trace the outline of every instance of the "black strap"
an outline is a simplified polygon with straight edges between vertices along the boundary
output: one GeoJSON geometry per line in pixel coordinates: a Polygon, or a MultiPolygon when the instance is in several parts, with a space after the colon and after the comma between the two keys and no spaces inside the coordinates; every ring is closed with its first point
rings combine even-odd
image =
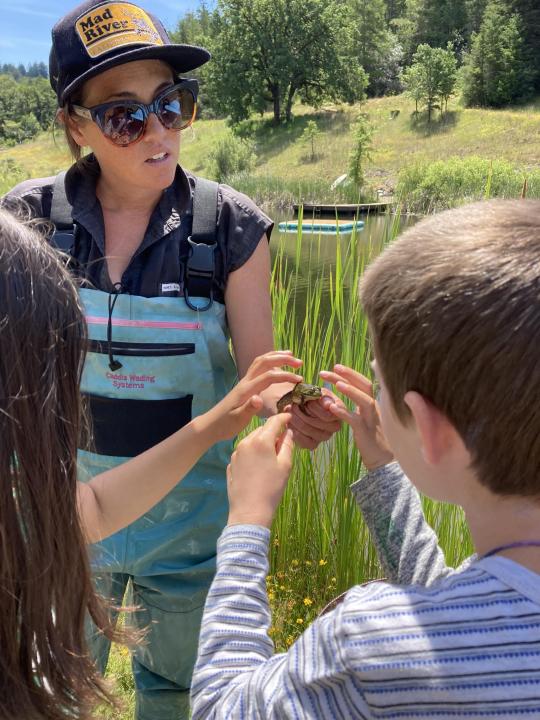
{"type": "MultiPolygon", "coordinates": [[[[213,283],[215,272],[215,256],[217,223],[218,186],[216,182],[197,177],[193,199],[192,232],[188,238],[189,252],[184,271],[184,296],[187,304],[192,310],[205,311],[213,304],[213,283]],[[200,308],[192,303],[190,297],[201,297],[208,298],[208,302],[200,308]]],[[[56,177],[53,188],[50,218],[55,227],[50,243],[58,249],[70,254],[74,246],[75,228],[72,218],[72,207],[68,200],[65,188],[65,180],[66,172],[61,172],[56,177]]]]}
{"type": "Polygon", "coordinates": [[[213,282],[215,271],[215,257],[217,222],[218,183],[201,178],[197,178],[194,192],[192,230],[191,235],[188,239],[189,247],[189,254],[186,262],[184,276],[184,297],[187,305],[194,310],[204,311],[209,309],[213,302],[213,282]],[[208,301],[205,305],[198,307],[192,303],[190,297],[207,297],[208,301]]]}
{"type": "Polygon", "coordinates": [[[54,184],[51,203],[50,220],[55,225],[55,230],[51,238],[51,244],[58,249],[67,253],[71,253],[74,243],[75,228],[72,217],[72,207],[68,201],[65,186],[65,180],[66,172],[64,171],[56,176],[54,184]]]}

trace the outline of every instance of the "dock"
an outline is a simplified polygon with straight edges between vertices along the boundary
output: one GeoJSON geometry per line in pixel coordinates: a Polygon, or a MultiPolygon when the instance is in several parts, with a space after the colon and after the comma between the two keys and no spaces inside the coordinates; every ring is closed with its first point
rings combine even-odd
{"type": "Polygon", "coordinates": [[[381,213],[391,208],[395,203],[391,200],[386,201],[380,201],[371,203],[349,204],[319,204],[305,203],[293,205],[294,212],[297,214],[300,207],[303,207],[304,216],[332,215],[335,216],[352,216],[360,214],[373,213],[381,213]]]}

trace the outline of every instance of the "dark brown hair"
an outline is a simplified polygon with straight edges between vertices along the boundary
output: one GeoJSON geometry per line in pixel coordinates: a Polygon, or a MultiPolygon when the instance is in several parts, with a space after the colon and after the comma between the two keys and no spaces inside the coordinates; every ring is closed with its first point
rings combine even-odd
{"type": "Polygon", "coordinates": [[[92,588],[87,550],[77,511],[76,459],[81,419],[80,378],[86,338],[85,322],[75,287],[66,269],[40,236],[0,208],[0,719],[5,720],[59,720],[88,718],[92,705],[110,697],[89,655],[85,638],[85,616],[88,611],[100,631],[113,638],[106,611],[92,588]]]}
{"type": "Polygon", "coordinates": [[[469,449],[478,478],[496,494],[540,497],[540,201],[496,200],[462,207],[427,218],[406,232],[368,268],[361,284],[361,297],[373,337],[375,354],[397,416],[405,423],[411,417],[402,397],[411,389],[427,397],[453,424],[469,449]]]}

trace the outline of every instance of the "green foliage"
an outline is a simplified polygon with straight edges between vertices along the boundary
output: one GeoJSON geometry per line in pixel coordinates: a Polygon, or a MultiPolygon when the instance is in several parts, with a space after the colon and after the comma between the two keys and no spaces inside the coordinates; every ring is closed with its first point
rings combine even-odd
{"type": "Polygon", "coordinates": [[[443,102],[447,107],[448,99],[452,94],[456,83],[457,69],[457,62],[450,45],[445,49],[422,44],[417,49],[413,57],[413,64],[404,73],[404,80],[409,96],[415,100],[417,111],[419,103],[425,105],[428,115],[428,122],[430,122],[434,108],[440,107],[442,113],[443,102]]]}
{"type": "Polygon", "coordinates": [[[463,81],[463,99],[467,106],[484,106],[501,107],[524,97],[531,91],[531,78],[524,61],[524,45],[521,33],[522,22],[518,14],[510,14],[502,0],[490,0],[486,7],[479,32],[473,35],[471,50],[466,59],[462,73],[463,81]]]}
{"type": "Polygon", "coordinates": [[[363,97],[367,78],[357,59],[349,55],[344,37],[347,8],[338,0],[221,0],[218,6],[219,18],[219,31],[211,43],[214,60],[208,71],[208,90],[212,103],[235,122],[245,119],[253,112],[261,113],[271,106],[275,124],[291,120],[293,102],[298,96],[305,102],[316,107],[326,100],[342,100],[353,102],[363,97]]]}
{"type": "Polygon", "coordinates": [[[220,182],[227,180],[230,176],[236,173],[248,171],[252,169],[256,160],[253,143],[249,140],[236,137],[231,131],[226,136],[218,141],[210,157],[212,170],[212,175],[220,182]]]}
{"type": "Polygon", "coordinates": [[[316,122],[312,120],[309,120],[306,125],[302,134],[300,138],[301,142],[306,143],[310,145],[310,160],[313,161],[315,160],[315,143],[321,135],[316,122]]]}
{"type": "Polygon", "coordinates": [[[23,77],[18,81],[10,75],[0,75],[0,143],[8,145],[14,145],[33,137],[42,130],[51,126],[56,110],[56,99],[48,81],[42,77],[23,77]]]}
{"type": "Polygon", "coordinates": [[[521,22],[520,30],[523,41],[523,54],[524,62],[529,72],[529,78],[532,83],[535,90],[540,92],[540,3],[536,0],[506,0],[509,6],[511,12],[518,14],[521,22]]]}
{"type": "Polygon", "coordinates": [[[27,176],[23,169],[17,162],[10,158],[0,158],[0,196],[4,195],[9,190],[17,184],[27,178],[27,176]]]}
{"type": "Polygon", "coordinates": [[[349,0],[349,6],[352,20],[348,25],[351,44],[351,56],[356,56],[360,64],[368,75],[369,81],[367,89],[368,95],[383,94],[386,89],[384,85],[385,75],[388,71],[387,60],[391,48],[395,51],[395,39],[390,32],[385,19],[386,6],[384,0],[349,0]]]}
{"type": "Polygon", "coordinates": [[[361,188],[364,184],[364,169],[365,163],[371,159],[373,146],[372,142],[373,132],[373,127],[368,118],[364,115],[360,115],[355,124],[353,130],[353,146],[349,155],[348,172],[349,178],[357,188],[361,188]]]}
{"type": "Polygon", "coordinates": [[[450,42],[455,50],[460,52],[465,42],[467,31],[467,0],[408,0],[405,16],[406,24],[401,30],[407,32],[404,38],[406,57],[409,62],[419,44],[445,48],[450,42]]]}
{"type": "Polygon", "coordinates": [[[408,165],[400,171],[397,193],[409,211],[418,212],[436,211],[468,202],[493,197],[519,198],[522,192],[525,178],[527,178],[527,197],[540,198],[540,169],[527,172],[506,161],[500,160],[491,160],[472,156],[467,158],[455,157],[430,163],[421,162],[408,165]]]}
{"type": "MultiPolygon", "coordinates": [[[[219,21],[217,10],[210,10],[203,0],[195,11],[189,11],[179,20],[177,26],[170,34],[172,41],[181,44],[191,44],[206,48],[212,45],[213,38],[217,35],[219,28],[219,21]]],[[[198,99],[198,117],[211,118],[216,117],[216,111],[207,93],[207,86],[208,65],[204,65],[189,72],[189,76],[197,78],[199,82],[200,88],[198,99]]]]}

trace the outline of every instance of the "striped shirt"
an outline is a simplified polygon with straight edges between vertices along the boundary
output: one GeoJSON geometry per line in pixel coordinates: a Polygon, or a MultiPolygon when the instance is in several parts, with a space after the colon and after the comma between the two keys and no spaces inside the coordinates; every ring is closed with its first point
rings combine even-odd
{"type": "MultiPolygon", "coordinates": [[[[424,585],[400,586],[379,582],[350,589],[341,605],[312,624],[287,653],[274,655],[269,633],[270,617],[265,581],[268,570],[269,531],[258,526],[227,526],[218,543],[218,570],[206,602],[198,655],[192,686],[192,718],[218,718],[329,719],[378,718],[391,719],[434,718],[445,720],[460,718],[540,718],[540,576],[502,556],[472,561],[457,571],[448,570],[434,548],[435,538],[423,542],[423,550],[434,558],[438,577],[426,577],[424,585]]],[[[409,483],[393,468],[395,489],[409,483]]],[[[417,511],[409,502],[408,522],[418,522],[417,511]]],[[[432,531],[420,525],[413,534],[417,537],[432,531]]],[[[413,561],[404,573],[413,572],[413,561]]]]}

